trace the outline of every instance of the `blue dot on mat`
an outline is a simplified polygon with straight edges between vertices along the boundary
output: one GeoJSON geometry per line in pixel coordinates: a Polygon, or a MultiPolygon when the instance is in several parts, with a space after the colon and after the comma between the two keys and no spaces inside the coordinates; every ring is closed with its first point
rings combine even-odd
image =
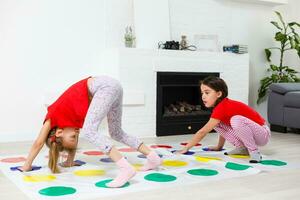
{"type": "MultiPolygon", "coordinates": [[[[201,149],[204,151],[212,151],[209,147],[205,147],[201,149]]],[[[226,149],[223,148],[219,151],[222,151],[226,149]]]]}
{"type": "MultiPolygon", "coordinates": [[[[14,167],[10,167],[10,170],[13,171],[21,171],[22,172],[21,168],[20,170],[21,166],[16,166],[14,167]]],[[[29,171],[34,171],[38,170],[42,168],[41,166],[32,166],[32,169],[29,171]]]]}
{"type": "MultiPolygon", "coordinates": [[[[190,151],[186,151],[188,152],[184,153],[184,155],[192,155],[196,152],[190,151]]],[[[174,150],[170,152],[172,152],[173,153],[177,151],[175,150],[174,150]]]]}
{"type": "Polygon", "coordinates": [[[138,155],[137,157],[141,158],[145,158],[147,157],[143,154],[138,155]]]}
{"type": "Polygon", "coordinates": [[[80,160],[76,160],[74,161],[77,165],[81,165],[79,166],[86,164],[86,162],[80,160]]]}
{"type": "Polygon", "coordinates": [[[104,162],[109,163],[114,161],[110,158],[108,157],[106,158],[101,158],[100,161],[102,162],[104,162]]]}
{"type": "MultiPolygon", "coordinates": [[[[143,154],[138,155],[137,157],[141,158],[145,158],[147,157],[143,154]]],[[[164,156],[159,154],[159,157],[163,157],[164,156]]]]}

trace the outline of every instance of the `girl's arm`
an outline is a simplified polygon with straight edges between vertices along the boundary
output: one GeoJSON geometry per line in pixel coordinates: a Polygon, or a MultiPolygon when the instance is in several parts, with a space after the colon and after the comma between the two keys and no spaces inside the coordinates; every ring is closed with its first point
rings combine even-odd
{"type": "Polygon", "coordinates": [[[222,150],[225,143],[225,141],[224,136],[223,138],[220,134],[219,136],[219,140],[217,146],[209,147],[208,146],[208,151],[221,151],[222,150]]]}
{"type": "Polygon", "coordinates": [[[220,120],[212,118],[210,118],[208,122],[198,131],[197,132],[193,137],[191,141],[189,141],[187,145],[180,151],[178,152],[180,153],[184,153],[188,151],[191,148],[200,142],[206,135],[208,133],[216,127],[220,121],[220,120]]]}
{"type": "Polygon", "coordinates": [[[31,169],[32,163],[35,158],[42,148],[47,139],[49,131],[50,131],[51,127],[50,119],[46,120],[41,129],[39,134],[37,138],[34,142],[31,148],[28,156],[25,163],[24,164],[20,169],[23,171],[30,171],[31,169]]]}
{"type": "Polygon", "coordinates": [[[75,162],[74,161],[75,156],[76,154],[76,150],[72,150],[74,151],[69,151],[68,153],[67,160],[62,163],[61,166],[64,167],[80,166],[81,165],[75,162]]]}
{"type": "Polygon", "coordinates": [[[217,147],[218,150],[222,150],[223,147],[225,143],[225,138],[220,135],[219,134],[219,139],[217,147]]]}

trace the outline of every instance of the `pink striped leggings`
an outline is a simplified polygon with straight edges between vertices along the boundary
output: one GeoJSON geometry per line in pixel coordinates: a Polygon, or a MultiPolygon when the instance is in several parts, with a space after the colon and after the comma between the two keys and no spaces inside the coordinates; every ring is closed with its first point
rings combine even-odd
{"type": "Polygon", "coordinates": [[[270,138],[271,134],[269,127],[266,125],[262,125],[262,126],[251,120],[245,117],[240,115],[236,115],[231,118],[230,122],[231,126],[225,124],[221,122],[215,127],[215,130],[224,138],[236,147],[240,147],[245,146],[250,152],[258,150],[257,146],[263,146],[267,144],[270,138]]]}

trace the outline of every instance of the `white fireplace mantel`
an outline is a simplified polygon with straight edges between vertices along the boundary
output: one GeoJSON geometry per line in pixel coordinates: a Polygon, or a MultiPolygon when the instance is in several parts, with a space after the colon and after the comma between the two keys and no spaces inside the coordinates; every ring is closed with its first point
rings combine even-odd
{"type": "Polygon", "coordinates": [[[229,93],[229,97],[233,99],[248,103],[249,85],[249,54],[238,54],[218,52],[200,52],[168,50],[140,49],[120,48],[122,49],[108,49],[101,54],[102,66],[99,72],[101,74],[106,74],[117,78],[121,83],[124,89],[124,97],[123,126],[124,130],[131,134],[141,137],[156,137],[156,78],[157,72],[220,72],[220,77],[225,80],[228,86],[229,93]]]}
{"type": "Polygon", "coordinates": [[[284,5],[288,4],[288,0],[232,0],[234,1],[243,2],[257,4],[261,4],[273,6],[284,5]]]}

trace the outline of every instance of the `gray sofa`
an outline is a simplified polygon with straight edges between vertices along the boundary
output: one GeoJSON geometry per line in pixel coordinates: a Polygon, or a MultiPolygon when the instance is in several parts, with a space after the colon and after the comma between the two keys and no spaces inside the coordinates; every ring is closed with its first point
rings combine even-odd
{"type": "Polygon", "coordinates": [[[287,128],[300,129],[300,83],[272,83],[269,88],[270,89],[268,99],[268,119],[272,131],[283,132],[287,132],[287,128]]]}

